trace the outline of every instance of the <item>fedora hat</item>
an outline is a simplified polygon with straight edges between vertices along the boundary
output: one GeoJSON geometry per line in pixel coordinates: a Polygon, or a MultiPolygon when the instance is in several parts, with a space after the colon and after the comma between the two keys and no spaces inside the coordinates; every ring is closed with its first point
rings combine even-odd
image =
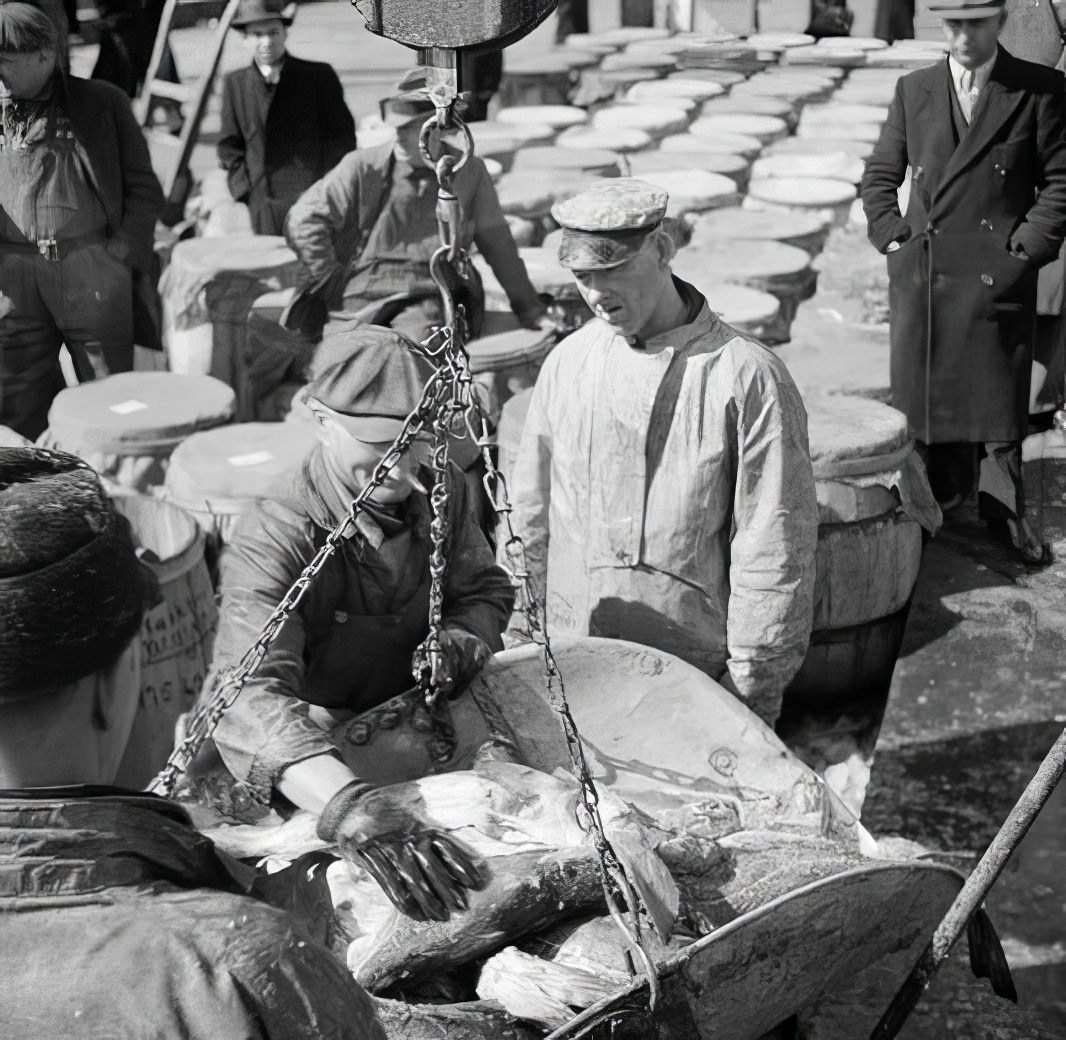
{"type": "Polygon", "coordinates": [[[252,23],[274,20],[280,20],[284,26],[289,27],[294,19],[297,6],[296,2],[285,3],[281,0],[241,0],[236,14],[231,24],[231,28],[242,29],[252,23]]]}

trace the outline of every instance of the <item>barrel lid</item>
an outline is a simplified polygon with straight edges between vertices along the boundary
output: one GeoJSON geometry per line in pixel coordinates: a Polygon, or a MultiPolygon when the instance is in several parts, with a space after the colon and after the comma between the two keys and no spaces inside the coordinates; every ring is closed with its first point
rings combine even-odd
{"type": "Polygon", "coordinates": [[[775,47],[786,48],[813,44],[816,41],[814,37],[804,33],[778,31],[770,31],[751,34],[746,39],[748,45],[758,48],[771,48],[775,47]]]}
{"type": "Polygon", "coordinates": [[[748,196],[752,199],[781,205],[810,206],[815,207],[840,205],[851,202],[856,196],[856,184],[841,180],[815,177],[775,177],[752,178],[748,188],[748,196]]]}
{"type": "MultiPolygon", "coordinates": [[[[504,75],[514,77],[525,76],[568,75],[572,69],[583,63],[579,60],[575,65],[575,58],[580,59],[581,52],[576,49],[569,51],[560,49],[539,52],[535,55],[526,55],[516,54],[505,48],[504,75]]],[[[598,59],[594,56],[591,64],[595,64],[598,59]]]]}
{"type": "Polygon", "coordinates": [[[619,172],[617,152],[601,148],[562,148],[554,146],[537,146],[522,149],[516,157],[515,170],[578,170],[601,176],[616,176],[619,172]]]}
{"type": "Polygon", "coordinates": [[[476,373],[497,371],[517,363],[539,360],[548,353],[554,342],[554,336],[549,332],[521,328],[473,340],[466,344],[471,372],[476,373]]]}
{"type": "Polygon", "coordinates": [[[649,81],[633,85],[626,93],[627,100],[649,102],[668,97],[690,98],[698,102],[707,100],[722,95],[726,88],[722,84],[700,79],[670,78],[649,81]]]}
{"type": "Polygon", "coordinates": [[[865,159],[873,149],[868,142],[835,137],[824,147],[817,137],[790,137],[773,142],[762,154],[766,156],[823,154],[827,150],[833,153],[844,153],[853,158],[865,159]]]}
{"type": "Polygon", "coordinates": [[[481,121],[468,124],[478,152],[487,151],[490,155],[493,150],[514,150],[521,146],[529,144],[548,144],[554,139],[555,131],[550,125],[536,123],[528,124],[503,123],[492,121],[481,121]]]}
{"type": "Polygon", "coordinates": [[[836,48],[832,50],[813,45],[803,47],[791,48],[784,53],[783,60],[787,65],[799,65],[834,66],[842,69],[859,65],[865,63],[865,52],[857,48],[851,49],[836,48]]]}
{"type": "Polygon", "coordinates": [[[783,96],[764,96],[754,95],[750,96],[730,94],[730,96],[714,99],[706,103],[701,110],[701,118],[713,115],[738,114],[766,115],[784,119],[792,116],[795,110],[795,105],[783,96]]]}
{"type": "Polygon", "coordinates": [[[592,127],[599,130],[615,128],[641,130],[655,137],[681,132],[688,126],[689,120],[687,114],[676,108],[661,104],[630,104],[608,106],[596,112],[592,118],[592,127]]]}
{"type": "Polygon", "coordinates": [[[834,96],[834,101],[843,104],[856,104],[886,107],[891,103],[896,89],[894,83],[886,83],[882,84],[872,83],[870,84],[855,84],[839,89],[834,96]]]}
{"type": "Polygon", "coordinates": [[[235,393],[226,383],[209,376],[184,375],[167,372],[130,372],[120,373],[65,389],[56,396],[49,412],[49,427],[58,444],[76,453],[81,449],[108,450],[117,454],[137,454],[137,447],[179,440],[197,431],[227,423],[235,413],[235,393]]]}
{"type": "Polygon", "coordinates": [[[499,122],[507,124],[542,124],[561,129],[585,123],[588,119],[588,112],[575,106],[561,105],[527,105],[504,108],[499,111],[496,117],[499,122]]]}
{"type": "Polygon", "coordinates": [[[646,50],[637,52],[623,51],[607,55],[603,58],[600,67],[604,72],[632,69],[647,69],[663,71],[671,71],[677,69],[677,63],[673,55],[651,52],[646,50]]]}
{"type": "MultiPolygon", "coordinates": [[[[694,98],[670,94],[659,97],[633,97],[629,96],[633,89],[642,84],[632,84],[621,98],[615,98],[614,106],[656,106],[665,110],[675,109],[686,117],[686,122],[695,115],[701,103],[694,98]]],[[[654,80],[649,83],[662,83],[666,80],[654,80]]]]}
{"type": "Polygon", "coordinates": [[[171,255],[171,266],[184,272],[202,271],[214,272],[231,270],[252,273],[263,271],[269,272],[297,261],[296,256],[281,236],[249,235],[229,235],[222,237],[195,237],[176,242],[171,255]]]}
{"type": "Polygon", "coordinates": [[[745,286],[721,282],[704,284],[696,286],[706,297],[711,308],[730,324],[741,326],[758,326],[772,321],[777,315],[780,309],[780,301],[770,293],[745,286]]]}
{"type": "Polygon", "coordinates": [[[843,151],[822,151],[810,153],[763,155],[752,165],[752,176],[758,178],[778,177],[789,178],[830,178],[858,185],[864,169],[864,163],[843,151]]]}
{"type": "Polygon", "coordinates": [[[600,35],[605,41],[623,46],[636,42],[653,40],[666,39],[672,35],[669,29],[658,27],[648,27],[630,26],[628,27],[619,27],[605,31],[600,35]]]}
{"type": "Polygon", "coordinates": [[[874,37],[866,37],[849,36],[845,37],[824,37],[818,40],[817,46],[831,50],[850,50],[875,51],[887,49],[888,45],[887,41],[874,37]]]}
{"type": "Polygon", "coordinates": [[[674,270],[681,277],[697,285],[753,278],[778,278],[804,274],[809,270],[810,256],[802,249],[774,240],[737,239],[729,241],[691,243],[678,251],[674,260],[674,270]]]}
{"type": "Polygon", "coordinates": [[[562,289],[574,290],[574,280],[570,271],[559,263],[557,252],[541,247],[519,249],[519,254],[525,266],[531,282],[541,292],[556,292],[562,289]]]}
{"type": "Polygon", "coordinates": [[[565,47],[572,47],[576,49],[585,49],[610,53],[621,48],[625,43],[608,40],[603,33],[569,33],[563,42],[565,47]]]}
{"type": "Polygon", "coordinates": [[[714,68],[701,69],[695,68],[688,68],[667,74],[667,81],[676,79],[706,81],[719,84],[724,87],[729,87],[744,81],[746,77],[744,73],[735,70],[714,68]]]}
{"type": "MultiPolygon", "coordinates": [[[[546,216],[557,197],[556,190],[559,186],[559,177],[546,178],[541,171],[529,171],[513,170],[499,177],[496,187],[500,207],[505,214],[534,218],[546,216]]],[[[581,172],[577,170],[577,176],[582,176],[581,172]]],[[[572,170],[570,176],[574,175],[572,170]]]]}
{"type": "Polygon", "coordinates": [[[649,147],[652,142],[652,136],[643,130],[615,126],[611,127],[575,127],[560,134],[556,141],[557,147],[585,149],[592,148],[606,149],[616,152],[637,151],[649,147]]]}
{"type": "Polygon", "coordinates": [[[252,499],[263,496],[274,484],[295,472],[317,443],[313,427],[293,422],[258,422],[234,424],[195,434],[181,443],[172,455],[165,482],[166,493],[177,503],[191,505],[213,499],[252,499]]]}
{"type": "Polygon", "coordinates": [[[660,78],[662,70],[643,67],[604,69],[595,70],[595,74],[602,85],[617,89],[628,87],[638,82],[654,80],[660,78]]]}
{"type": "Polygon", "coordinates": [[[834,122],[804,124],[802,120],[796,131],[797,137],[823,141],[829,147],[835,147],[838,141],[852,141],[866,146],[866,154],[870,154],[880,135],[882,127],[881,123],[864,123],[842,124],[834,122]]]}
{"type": "Polygon", "coordinates": [[[823,124],[844,125],[860,123],[881,123],[887,117],[888,107],[879,105],[857,104],[843,104],[832,101],[824,104],[810,105],[804,108],[801,119],[802,124],[823,124]]]}
{"type": "Polygon", "coordinates": [[[629,162],[633,176],[640,177],[647,173],[658,171],[701,170],[733,178],[746,174],[752,163],[743,156],[725,153],[709,152],[688,152],[656,150],[636,153],[630,157],[629,162]]]}
{"type": "Polygon", "coordinates": [[[760,98],[785,98],[794,103],[826,93],[834,88],[834,83],[829,80],[799,80],[781,76],[753,77],[744,83],[737,85],[731,93],[731,97],[760,98]]]}
{"type": "Polygon", "coordinates": [[[853,395],[816,394],[804,397],[808,418],[808,434],[812,461],[816,477],[822,479],[870,474],[899,467],[912,448],[912,441],[905,416],[897,410],[879,402],[853,395]]]}
{"type": "Polygon", "coordinates": [[[649,170],[642,173],[641,179],[664,189],[669,195],[667,215],[675,217],[685,213],[705,211],[736,203],[739,199],[737,183],[727,176],[700,169],[675,168],[671,170],[649,170]]]}
{"type": "Polygon", "coordinates": [[[782,137],[787,135],[788,127],[784,120],[777,117],[743,114],[704,115],[689,126],[689,132],[694,136],[716,136],[720,134],[733,133],[750,136],[761,139],[777,136],[782,137]]]}
{"type": "Polygon", "coordinates": [[[730,207],[703,214],[696,219],[692,231],[692,244],[697,245],[707,242],[742,240],[766,241],[784,240],[816,235],[826,230],[827,223],[824,217],[818,214],[792,211],[777,212],[750,210],[739,207],[730,207]]]}
{"type": "Polygon", "coordinates": [[[672,151],[722,153],[736,154],[751,158],[760,153],[764,145],[757,138],[741,133],[720,133],[703,137],[689,133],[665,136],[660,142],[659,149],[664,152],[672,151]]]}

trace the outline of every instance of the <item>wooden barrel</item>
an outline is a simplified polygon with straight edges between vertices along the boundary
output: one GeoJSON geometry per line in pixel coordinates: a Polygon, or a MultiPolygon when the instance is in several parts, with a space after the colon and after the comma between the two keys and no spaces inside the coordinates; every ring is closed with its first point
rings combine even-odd
{"type": "Polygon", "coordinates": [[[825,151],[820,149],[816,152],[804,153],[763,155],[751,167],[752,178],[827,178],[857,185],[861,179],[865,163],[843,151],[825,151]]]}
{"type": "Polygon", "coordinates": [[[775,211],[779,210],[822,213],[828,214],[834,226],[841,227],[847,223],[851,206],[857,195],[856,183],[842,180],[812,177],[753,177],[748,186],[748,194],[743,204],[749,208],[775,211]]]}
{"type": "Polygon", "coordinates": [[[775,241],[733,240],[692,244],[678,251],[673,264],[675,273],[705,293],[708,287],[725,282],[736,283],[770,293],[780,301],[781,307],[777,322],[766,331],[766,342],[772,344],[789,342],[790,328],[800,303],[815,294],[818,273],[810,267],[810,255],[803,250],[775,241]]]}
{"type": "Polygon", "coordinates": [[[689,128],[689,133],[693,136],[715,137],[721,134],[741,134],[753,137],[760,141],[764,146],[789,134],[789,127],[784,120],[776,117],[742,114],[707,115],[694,121],[689,128]]]}
{"type": "Polygon", "coordinates": [[[619,176],[620,172],[618,153],[602,148],[563,148],[552,146],[525,147],[516,155],[514,169],[521,171],[538,170],[544,176],[550,176],[556,172],[578,171],[592,176],[603,177],[619,176]]]}
{"type": "Polygon", "coordinates": [[[64,450],[84,459],[111,484],[133,491],[145,491],[162,484],[173,452],[188,435],[232,422],[237,404],[232,388],[212,377],[159,372],[120,373],[63,390],[55,397],[49,412],[49,426],[39,439],[42,446],[64,450]]]}
{"type": "Polygon", "coordinates": [[[832,51],[814,45],[789,49],[782,57],[783,64],[788,67],[805,66],[839,70],[840,77],[849,69],[865,64],[865,53],[858,49],[849,50],[837,49],[832,51]]]}
{"type": "Polygon", "coordinates": [[[605,72],[609,72],[634,69],[649,70],[655,72],[657,77],[665,76],[669,72],[676,71],[678,66],[674,56],[666,54],[657,54],[649,52],[638,52],[621,51],[606,56],[601,60],[600,69],[605,72]]]}
{"type": "Polygon", "coordinates": [[[266,293],[296,285],[303,266],[281,237],[248,235],[219,238],[194,238],[176,243],[159,285],[163,308],[164,340],[170,370],[182,374],[215,376],[236,391],[238,419],[252,414],[252,390],[245,373],[245,347],[249,309],[256,298],[266,293]]]}
{"type": "Polygon", "coordinates": [[[745,191],[753,164],[743,156],[726,153],[708,152],[688,152],[655,150],[635,153],[629,157],[630,172],[635,177],[642,177],[646,174],[658,171],[693,170],[703,171],[727,177],[732,180],[740,192],[745,191]]]}
{"type": "Polygon", "coordinates": [[[190,513],[202,527],[212,548],[217,548],[228,541],[239,517],[256,499],[267,496],[278,484],[294,474],[317,442],[313,429],[300,423],[266,422],[237,424],[198,434],[186,439],[174,453],[163,490],[166,499],[190,513]]]}
{"type": "Polygon", "coordinates": [[[598,127],[576,127],[560,133],[555,143],[559,148],[573,148],[581,150],[594,149],[603,149],[622,154],[644,150],[651,146],[653,140],[650,134],[643,130],[619,127],[602,128],[598,127]]]}
{"type": "Polygon", "coordinates": [[[530,104],[519,107],[501,108],[495,117],[500,123],[524,125],[529,124],[540,124],[547,125],[557,130],[563,130],[573,126],[582,125],[588,121],[588,113],[583,109],[574,106],[562,104],[530,104]]]}
{"type": "Polygon", "coordinates": [[[197,523],[179,508],[154,498],[133,494],[114,497],[115,509],[128,519],[139,556],[158,581],[160,600],[148,610],[141,628],[141,695],[129,740],[115,784],[136,789],[145,787],[165,763],[173,747],[177,718],[192,708],[208,673],[218,619],[211,581],[205,559],[205,538],[197,523]]]}
{"type": "Polygon", "coordinates": [[[825,153],[837,153],[842,152],[853,158],[864,160],[870,155],[873,149],[873,142],[853,140],[832,135],[826,135],[830,140],[823,146],[823,140],[816,137],[791,137],[772,143],[762,154],[767,156],[790,155],[817,155],[825,153]]]}
{"type": "Polygon", "coordinates": [[[750,160],[760,154],[764,143],[755,137],[742,133],[720,133],[708,136],[699,136],[689,133],[666,136],[660,142],[659,147],[662,152],[674,151],[691,152],[723,153],[740,155],[750,160]]]}
{"type": "Polygon", "coordinates": [[[845,104],[834,102],[808,106],[804,109],[800,122],[801,127],[812,129],[826,127],[848,127],[859,124],[882,124],[887,116],[887,106],[852,104],[845,104]]]}
{"type": "Polygon", "coordinates": [[[726,176],[699,169],[686,169],[675,166],[672,170],[648,170],[641,174],[641,179],[668,191],[667,216],[679,219],[712,210],[737,206],[743,197],[735,181],[726,176]]]}
{"type": "Polygon", "coordinates": [[[818,46],[831,51],[856,49],[866,52],[884,50],[890,45],[886,41],[876,37],[870,37],[848,36],[849,37],[824,37],[818,41],[818,46]]]}
{"type": "Polygon", "coordinates": [[[521,58],[506,50],[504,68],[499,91],[500,104],[505,107],[528,105],[568,105],[575,76],[573,61],[560,52],[539,53],[535,58],[521,58]]]}
{"type": "Polygon", "coordinates": [[[795,212],[775,213],[746,209],[737,207],[715,211],[700,216],[693,224],[690,245],[697,246],[724,241],[738,240],[777,241],[800,248],[813,255],[820,252],[828,234],[829,224],[823,215],[795,212]]]}
{"type": "Polygon", "coordinates": [[[654,103],[660,100],[673,97],[688,98],[700,103],[725,94],[726,87],[718,83],[697,79],[686,79],[681,77],[647,81],[635,84],[626,92],[626,100],[647,103],[654,103]]]}
{"type": "Polygon", "coordinates": [[[744,73],[726,68],[687,68],[670,74],[665,78],[669,81],[674,79],[696,80],[719,84],[724,88],[728,88],[744,81],[746,77],[744,73]]]}
{"type": "Polygon", "coordinates": [[[861,698],[879,700],[883,712],[921,559],[922,535],[919,524],[901,511],[899,494],[893,486],[914,448],[904,415],[889,407],[868,399],[845,395],[824,395],[805,398],[819,509],[814,631],[809,652],[785,699],[791,713],[802,707],[846,706],[861,698]]]}
{"type": "Polygon", "coordinates": [[[835,89],[835,81],[829,78],[817,76],[813,77],[760,74],[735,87],[730,96],[745,97],[771,97],[786,98],[796,104],[802,105],[828,96],[835,89]]]}
{"type": "Polygon", "coordinates": [[[731,93],[728,97],[718,98],[704,104],[700,112],[700,117],[723,115],[738,115],[769,116],[784,120],[789,129],[794,129],[798,122],[798,105],[784,97],[776,96],[744,96],[731,93]]]}
{"type": "Polygon", "coordinates": [[[730,41],[697,44],[676,54],[677,65],[683,70],[708,69],[720,69],[739,72],[746,76],[750,76],[765,67],[767,61],[760,57],[757,50],[740,41],[730,41]]]}
{"type": "Polygon", "coordinates": [[[654,140],[685,131],[690,121],[687,113],[675,107],[664,104],[630,104],[626,105],[614,105],[601,109],[594,114],[591,121],[591,127],[596,130],[615,129],[629,129],[644,131],[654,140]]]}
{"type": "Polygon", "coordinates": [[[489,415],[494,424],[499,422],[502,407],[516,394],[533,386],[544,360],[555,344],[554,334],[521,328],[470,341],[466,344],[471,374],[484,389],[489,415]]]}
{"type": "Polygon", "coordinates": [[[851,141],[864,146],[868,155],[881,135],[882,123],[848,123],[803,124],[802,119],[795,133],[801,139],[826,142],[827,147],[835,148],[838,141],[851,141]]]}

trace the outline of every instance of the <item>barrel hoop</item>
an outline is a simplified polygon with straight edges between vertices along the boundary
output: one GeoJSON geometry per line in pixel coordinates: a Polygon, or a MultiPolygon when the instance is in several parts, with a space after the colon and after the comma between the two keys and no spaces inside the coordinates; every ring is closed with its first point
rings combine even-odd
{"type": "Polygon", "coordinates": [[[837,460],[823,459],[812,461],[815,479],[830,479],[838,477],[852,477],[869,476],[880,473],[899,470],[913,450],[913,440],[909,437],[905,444],[890,452],[879,455],[837,460]]]}

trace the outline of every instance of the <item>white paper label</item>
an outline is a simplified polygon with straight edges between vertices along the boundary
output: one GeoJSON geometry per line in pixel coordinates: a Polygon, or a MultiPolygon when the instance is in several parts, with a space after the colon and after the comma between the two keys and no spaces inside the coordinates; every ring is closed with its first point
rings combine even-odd
{"type": "Polygon", "coordinates": [[[114,413],[120,415],[124,415],[134,413],[148,408],[147,404],[139,400],[131,399],[111,406],[109,410],[114,413]]]}
{"type": "Polygon", "coordinates": [[[274,457],[272,453],[266,450],[257,452],[228,457],[227,461],[231,466],[238,467],[245,467],[259,465],[271,461],[274,457]]]}

